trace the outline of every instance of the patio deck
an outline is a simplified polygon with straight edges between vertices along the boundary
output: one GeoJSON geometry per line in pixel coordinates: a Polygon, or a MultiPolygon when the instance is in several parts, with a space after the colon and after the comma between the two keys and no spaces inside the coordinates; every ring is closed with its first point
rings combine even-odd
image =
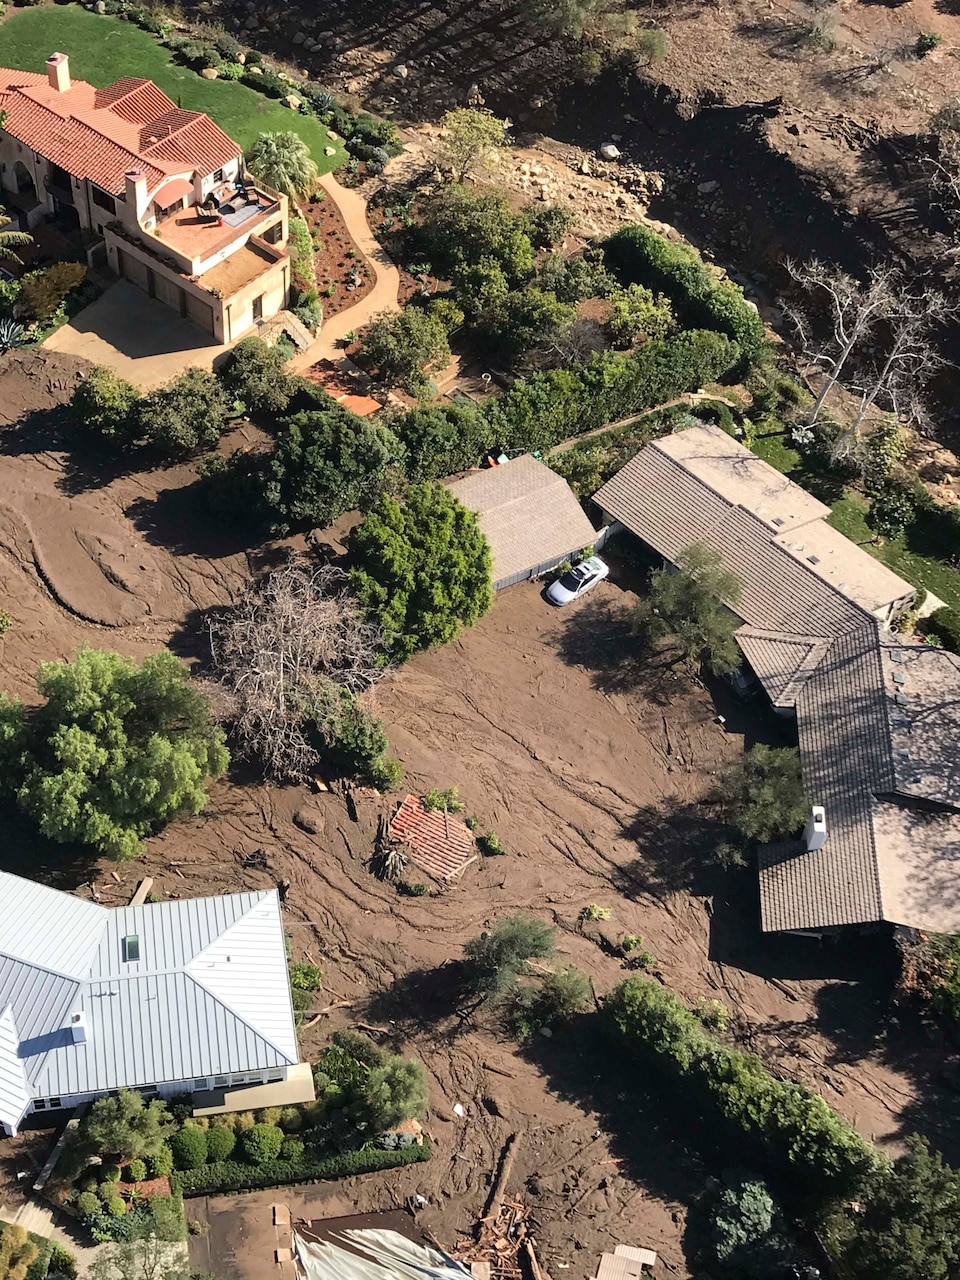
{"type": "Polygon", "coordinates": [[[269,248],[254,241],[248,241],[244,246],[199,277],[199,282],[207,288],[219,291],[220,295],[226,297],[238,291],[275,265],[284,255],[279,251],[271,252],[269,248]]]}
{"type": "Polygon", "coordinates": [[[179,212],[157,226],[156,239],[158,243],[191,260],[206,259],[228,246],[241,236],[249,234],[261,222],[280,210],[280,202],[271,196],[258,192],[250,192],[254,199],[244,202],[242,196],[238,195],[220,205],[221,213],[211,213],[198,206],[192,206],[179,212]]]}

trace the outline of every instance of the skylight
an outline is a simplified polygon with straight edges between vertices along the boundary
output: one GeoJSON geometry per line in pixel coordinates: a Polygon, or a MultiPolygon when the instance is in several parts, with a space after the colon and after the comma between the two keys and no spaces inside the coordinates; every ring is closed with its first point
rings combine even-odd
{"type": "Polygon", "coordinates": [[[123,943],[123,958],[125,962],[131,962],[138,961],[140,957],[140,947],[139,936],[135,934],[124,936],[123,943]]]}

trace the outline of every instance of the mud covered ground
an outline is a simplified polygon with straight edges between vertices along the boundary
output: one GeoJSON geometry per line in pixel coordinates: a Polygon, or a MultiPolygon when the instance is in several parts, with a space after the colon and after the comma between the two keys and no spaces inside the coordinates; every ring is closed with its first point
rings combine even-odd
{"type": "MultiPolygon", "coordinates": [[[[336,1026],[362,1023],[388,1045],[423,1058],[432,1081],[428,1130],[436,1150],[429,1164],[343,1186],[357,1208],[387,1207],[415,1191],[430,1198],[426,1223],[450,1245],[475,1222],[507,1134],[522,1134],[514,1189],[535,1208],[544,1260],[555,1276],[588,1277],[601,1249],[621,1239],[657,1248],[674,1276],[683,1276],[685,1212],[708,1172],[682,1119],[639,1091],[636,1072],[574,1029],[520,1050],[490,1014],[464,1021],[451,998],[462,944],[505,912],[532,910],[557,924],[561,958],[586,970],[600,995],[625,976],[621,961],[577,921],[591,902],[611,909],[610,936],[640,932],[662,978],[687,999],[715,995],[731,1009],[736,1040],[757,1050],[772,1069],[807,1080],[864,1132],[896,1151],[907,1131],[928,1131],[950,1157],[960,1153],[956,1103],[937,1089],[941,1047],[887,1019],[892,955],[880,940],[851,939],[838,946],[758,935],[753,877],[725,879],[708,870],[697,840],[711,814],[699,802],[723,762],[749,742],[783,733],[783,726],[697,686],[660,681],[631,658],[629,571],[618,565],[614,580],[562,612],[547,608],[533,583],[509,589],[477,627],[446,649],[418,657],[377,688],[378,705],[412,790],[457,784],[469,809],[499,835],[508,853],[472,864],[457,883],[422,898],[403,898],[368,871],[377,818],[392,802],[364,799],[353,821],[341,794],[264,786],[242,764],[213,789],[207,810],[150,840],[144,860],[118,866],[42,840],[12,812],[4,813],[3,867],[74,890],[94,880],[105,903],[125,903],[143,874],[153,875],[157,893],[186,896],[287,883],[285,913],[296,953],[323,964],[322,1005],[338,1005],[304,1033],[303,1051],[312,1058],[336,1026]]],[[[208,524],[193,495],[191,466],[106,474],[73,445],[56,408],[71,392],[80,366],[40,352],[4,357],[0,376],[0,603],[14,618],[1,658],[5,690],[28,697],[37,664],[89,643],[139,656],[168,643],[187,657],[198,653],[202,610],[227,602],[274,557],[272,547],[244,547],[208,524]]],[[[0,1150],[4,1201],[18,1169],[31,1161],[25,1146],[0,1150]]]]}

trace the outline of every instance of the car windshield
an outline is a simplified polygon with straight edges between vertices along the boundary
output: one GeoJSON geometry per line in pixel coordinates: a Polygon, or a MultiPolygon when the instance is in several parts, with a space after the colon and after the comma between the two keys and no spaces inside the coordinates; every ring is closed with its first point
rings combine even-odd
{"type": "Polygon", "coordinates": [[[573,591],[579,588],[583,582],[591,576],[591,570],[585,565],[580,565],[568,571],[568,572],[561,577],[560,583],[565,589],[573,591]]]}

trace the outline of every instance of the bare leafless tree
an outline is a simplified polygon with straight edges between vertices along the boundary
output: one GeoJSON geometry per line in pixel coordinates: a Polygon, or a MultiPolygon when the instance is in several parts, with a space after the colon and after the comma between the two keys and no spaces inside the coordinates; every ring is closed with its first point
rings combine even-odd
{"type": "Polygon", "coordinates": [[[933,330],[944,323],[955,311],[938,291],[929,287],[897,290],[895,309],[884,326],[885,340],[874,349],[860,354],[850,388],[859,394],[860,406],[845,435],[855,442],[868,415],[875,404],[892,413],[905,425],[913,425],[923,414],[923,390],[934,374],[946,362],[932,339],[933,330]]]}
{"type": "Polygon", "coordinates": [[[347,591],[345,573],[332,566],[317,567],[304,560],[294,560],[263,579],[230,611],[209,620],[213,681],[230,699],[224,706],[246,753],[261,759],[269,775],[279,780],[303,780],[319,762],[318,746],[339,720],[342,690],[361,694],[386,672],[378,659],[382,648],[381,630],[364,619],[354,597],[347,591]]]}
{"type": "Polygon", "coordinates": [[[871,337],[878,324],[894,310],[896,290],[896,272],[891,266],[874,267],[865,283],[843,272],[812,259],[804,265],[789,261],[784,265],[792,278],[813,303],[813,314],[801,305],[786,309],[806,361],[823,372],[823,383],[808,415],[808,425],[814,425],[818,420],[827,397],[840,380],[850,361],[871,337]],[[817,323],[825,310],[826,322],[817,323]]]}
{"type": "Polygon", "coordinates": [[[960,231],[960,98],[944,105],[931,119],[924,141],[926,149],[919,159],[929,182],[934,202],[940,206],[956,232],[960,231]]]}

